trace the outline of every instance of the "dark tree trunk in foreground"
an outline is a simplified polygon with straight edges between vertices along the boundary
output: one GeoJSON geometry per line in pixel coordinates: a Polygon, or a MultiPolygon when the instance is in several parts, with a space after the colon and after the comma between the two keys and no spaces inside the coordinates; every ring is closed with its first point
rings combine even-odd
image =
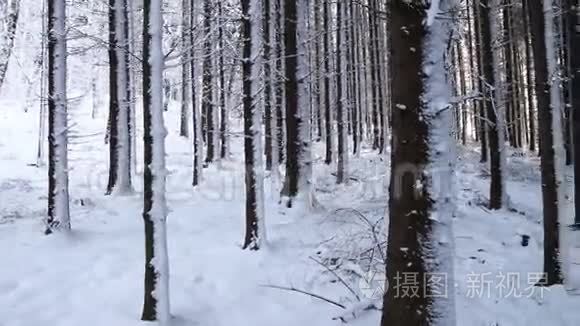
{"type": "MultiPolygon", "coordinates": [[[[449,29],[446,24],[427,17],[428,5],[411,5],[405,0],[393,0],[389,6],[391,21],[390,29],[392,76],[405,76],[392,84],[392,132],[391,177],[389,191],[389,219],[386,272],[389,283],[384,296],[381,326],[416,326],[439,325],[453,326],[455,322],[453,295],[453,282],[447,279],[436,285],[429,277],[435,273],[452,273],[453,250],[448,243],[440,243],[439,232],[449,227],[453,214],[450,196],[434,190],[439,186],[451,182],[453,158],[449,152],[454,144],[449,128],[452,124],[452,111],[433,103],[433,99],[447,96],[445,91],[434,90],[431,85],[436,84],[438,88],[445,86],[444,52],[449,40],[449,29]],[[406,275],[413,275],[413,282],[418,290],[415,295],[405,294],[406,275]],[[426,65],[430,67],[430,74],[424,74],[426,65]],[[445,297],[437,297],[435,293],[446,293],[445,297]],[[438,175],[429,176],[435,167],[438,175]]],[[[443,0],[441,10],[445,10],[443,0]]]]}
{"type": "Polygon", "coordinates": [[[536,81],[535,85],[538,108],[538,118],[541,154],[541,168],[544,238],[544,271],[547,275],[542,285],[562,284],[561,268],[559,258],[559,225],[558,218],[560,213],[558,204],[559,200],[558,196],[559,186],[556,176],[556,164],[554,134],[560,130],[553,130],[553,123],[554,115],[559,114],[552,106],[550,95],[550,76],[548,65],[545,28],[547,23],[544,14],[544,6],[543,1],[528,1],[529,10],[536,81]]]}

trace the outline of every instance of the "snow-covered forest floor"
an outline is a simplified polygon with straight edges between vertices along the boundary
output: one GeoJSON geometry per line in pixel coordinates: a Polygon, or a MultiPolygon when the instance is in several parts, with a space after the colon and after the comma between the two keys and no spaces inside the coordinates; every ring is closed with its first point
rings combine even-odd
{"type": "MultiPolygon", "coordinates": [[[[168,131],[168,202],[171,212],[168,218],[171,300],[174,325],[224,326],[229,325],[340,325],[342,321],[332,319],[339,316],[356,326],[379,325],[380,312],[375,309],[360,311],[354,294],[336,278],[338,274],[365,303],[373,293],[357,277],[354,258],[368,241],[358,211],[372,223],[383,218],[387,204],[388,159],[368,150],[349,162],[351,181],[345,186],[336,186],[330,169],[324,166],[319,151],[315,151],[315,194],[321,206],[313,213],[299,207],[289,210],[278,205],[277,189],[266,179],[266,219],[269,246],[257,253],[240,249],[244,225],[244,200],[241,138],[232,135],[232,159],[204,168],[204,183],[194,191],[191,186],[191,140],[178,137],[178,106],[172,106],[166,115],[168,131]],[[292,287],[331,299],[358,313],[355,319],[338,307],[313,297],[268,286],[292,287]],[[327,263],[329,269],[340,267],[333,274],[316,261],[327,263]]],[[[71,213],[72,235],[43,236],[43,227],[46,205],[46,167],[35,167],[38,111],[25,112],[16,104],[2,101],[0,115],[0,326],[72,325],[121,326],[140,325],[144,263],[143,226],[141,215],[140,174],[135,179],[137,193],[125,197],[105,196],[108,150],[104,142],[105,114],[92,120],[90,110],[81,106],[71,111],[72,130],[70,151],[71,213]]],[[[474,152],[463,149],[457,171],[458,212],[454,222],[456,252],[455,271],[456,310],[459,326],[580,325],[580,296],[570,296],[561,286],[544,289],[532,286],[542,266],[541,204],[538,161],[535,157],[511,157],[508,187],[514,211],[489,212],[484,206],[489,181],[474,152]]],[[[412,280],[406,280],[400,290],[414,292],[412,280]]],[[[358,271],[364,271],[367,266],[361,259],[358,271]]],[[[379,236],[384,236],[384,225],[379,223],[379,236]]]]}

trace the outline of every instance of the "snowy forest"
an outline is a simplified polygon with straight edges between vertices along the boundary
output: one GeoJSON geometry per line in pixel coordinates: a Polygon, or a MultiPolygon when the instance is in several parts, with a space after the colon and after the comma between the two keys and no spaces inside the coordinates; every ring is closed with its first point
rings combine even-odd
{"type": "Polygon", "coordinates": [[[580,326],[580,158],[580,20],[580,0],[0,0],[0,326],[129,326],[133,325],[204,326],[337,326],[580,326]]]}

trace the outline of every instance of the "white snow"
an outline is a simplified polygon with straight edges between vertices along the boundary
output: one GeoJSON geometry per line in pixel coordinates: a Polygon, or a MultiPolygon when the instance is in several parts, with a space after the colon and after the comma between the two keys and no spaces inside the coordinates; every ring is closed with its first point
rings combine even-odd
{"type": "MultiPolygon", "coordinates": [[[[157,216],[167,223],[168,257],[164,257],[171,265],[164,275],[171,278],[167,293],[157,293],[172,302],[170,325],[245,326],[342,325],[341,318],[354,326],[375,326],[380,324],[380,302],[367,294],[380,295],[380,289],[363,288],[358,281],[376,279],[383,271],[384,253],[378,251],[369,265],[359,257],[361,247],[383,242],[387,200],[389,152],[381,157],[364,145],[359,157],[350,157],[348,168],[351,181],[346,185],[335,185],[334,167],[323,164],[324,150],[321,143],[312,144],[313,174],[311,188],[321,205],[320,211],[286,210],[278,204],[278,188],[265,186],[264,210],[269,245],[256,253],[240,249],[244,226],[243,171],[241,125],[239,120],[231,119],[231,159],[204,169],[204,178],[197,188],[191,188],[192,149],[190,140],[178,136],[180,108],[173,102],[164,118],[169,132],[165,148],[167,162],[156,161],[155,169],[167,178],[165,185],[156,184],[156,190],[167,189],[167,206],[157,207],[157,216]],[[309,258],[335,260],[342,267],[335,272],[350,285],[360,300],[337,280],[336,276],[309,258]],[[323,296],[344,305],[343,309],[309,296],[267,287],[269,285],[292,287],[323,296]],[[378,239],[368,235],[369,224],[360,219],[353,209],[363,214],[378,232],[378,239]]],[[[0,252],[2,259],[0,274],[0,326],[116,326],[149,325],[140,321],[143,295],[144,242],[142,213],[142,165],[135,172],[135,193],[125,196],[104,196],[107,177],[107,145],[103,143],[106,110],[101,106],[93,119],[89,88],[92,67],[83,56],[69,56],[69,97],[81,99],[71,103],[69,112],[71,139],[69,150],[70,201],[72,228],[70,234],[43,235],[43,220],[46,216],[47,168],[31,166],[36,162],[39,109],[37,104],[38,72],[34,69],[32,53],[40,52],[28,44],[23,30],[28,32],[36,43],[40,26],[25,23],[38,21],[38,14],[31,9],[38,0],[21,0],[22,18],[15,50],[18,55],[11,61],[0,99],[0,252]]],[[[489,185],[486,167],[478,163],[478,154],[466,148],[458,148],[459,161],[454,164],[455,181],[440,179],[440,199],[455,195],[456,215],[451,220],[454,237],[438,237],[441,244],[456,246],[452,256],[455,302],[455,316],[457,326],[576,326],[580,324],[580,298],[562,287],[541,288],[531,287],[542,268],[542,215],[539,164],[536,154],[516,158],[506,149],[507,166],[505,172],[513,210],[489,211],[484,206],[489,185]],[[525,235],[529,237],[527,246],[521,246],[525,235]]],[[[431,98],[431,110],[440,110],[448,103],[444,95],[431,98]]],[[[579,255],[565,237],[562,247],[570,249],[565,261],[579,255]]],[[[443,142],[436,148],[451,156],[455,148],[443,142]]],[[[136,135],[140,163],[142,127],[139,122],[136,135]]],[[[566,276],[580,281],[580,272],[571,268],[566,276]]],[[[438,224],[451,219],[440,210],[436,216],[438,224]]],[[[430,74],[437,73],[438,65],[427,67],[430,74]]],[[[440,83],[432,92],[441,94],[440,83]]],[[[163,138],[167,130],[155,131],[163,138]]],[[[430,26],[438,28],[436,19],[430,26]]]]}

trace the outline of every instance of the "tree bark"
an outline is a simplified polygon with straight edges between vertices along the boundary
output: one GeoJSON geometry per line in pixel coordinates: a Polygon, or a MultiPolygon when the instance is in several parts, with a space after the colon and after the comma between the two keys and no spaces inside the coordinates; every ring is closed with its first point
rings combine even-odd
{"type": "Polygon", "coordinates": [[[66,29],[66,5],[65,0],[48,1],[48,61],[48,100],[49,122],[48,145],[49,152],[48,183],[48,215],[45,233],[49,234],[59,230],[70,231],[68,168],[68,125],[66,81],[67,73],[67,65],[66,56],[67,52],[66,29]]]}
{"type": "Polygon", "coordinates": [[[143,8],[143,102],[144,144],[144,201],[143,216],[145,231],[145,258],[144,301],[141,319],[145,321],[158,321],[164,326],[170,321],[169,304],[169,275],[166,233],[166,225],[167,211],[165,193],[165,181],[167,173],[165,165],[165,143],[166,131],[163,120],[163,91],[162,87],[164,58],[162,50],[162,0],[145,0],[143,8]]]}

